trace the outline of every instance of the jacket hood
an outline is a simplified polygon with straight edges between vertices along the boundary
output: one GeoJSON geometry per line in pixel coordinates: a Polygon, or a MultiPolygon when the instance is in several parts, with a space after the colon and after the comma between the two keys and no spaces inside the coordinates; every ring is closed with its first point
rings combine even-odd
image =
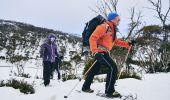
{"type": "Polygon", "coordinates": [[[48,38],[47,36],[48,41],[51,37],[54,37],[56,40],[56,35],[53,33],[49,33],[48,38]]]}
{"type": "Polygon", "coordinates": [[[53,37],[55,38],[54,42],[55,40],[56,42],[56,35],[53,33],[49,33],[45,41],[46,43],[50,43],[50,38],[53,37]]]}

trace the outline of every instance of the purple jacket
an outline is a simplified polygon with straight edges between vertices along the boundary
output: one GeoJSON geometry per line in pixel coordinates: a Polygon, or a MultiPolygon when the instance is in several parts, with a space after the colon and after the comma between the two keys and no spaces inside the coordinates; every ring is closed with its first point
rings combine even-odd
{"type": "Polygon", "coordinates": [[[57,50],[57,46],[54,42],[52,43],[50,42],[50,38],[53,37],[56,39],[56,38],[55,34],[50,33],[47,38],[46,42],[41,45],[40,52],[40,57],[44,58],[43,59],[43,61],[55,62],[55,57],[59,57],[57,50]]]}

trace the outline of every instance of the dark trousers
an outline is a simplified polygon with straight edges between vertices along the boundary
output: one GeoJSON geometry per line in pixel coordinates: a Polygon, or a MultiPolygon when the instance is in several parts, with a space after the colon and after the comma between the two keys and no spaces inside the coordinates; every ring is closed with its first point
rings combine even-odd
{"type": "Polygon", "coordinates": [[[90,89],[91,84],[95,75],[99,72],[101,65],[103,65],[109,68],[108,69],[106,80],[105,91],[106,94],[110,94],[114,92],[115,90],[114,85],[116,81],[117,77],[117,73],[118,73],[117,67],[115,63],[111,58],[109,55],[110,54],[105,53],[102,58],[102,61],[100,62],[97,61],[92,68],[88,73],[85,81],[83,85],[82,90],[90,89]]]}
{"type": "Polygon", "coordinates": [[[43,73],[44,85],[48,85],[50,82],[50,77],[52,72],[52,68],[54,65],[55,64],[48,61],[43,61],[43,73]]]}
{"type": "Polygon", "coordinates": [[[58,79],[62,78],[61,77],[60,72],[60,62],[58,61],[56,62],[55,63],[52,69],[52,75],[51,73],[52,78],[55,71],[56,70],[58,74],[58,79]]]}

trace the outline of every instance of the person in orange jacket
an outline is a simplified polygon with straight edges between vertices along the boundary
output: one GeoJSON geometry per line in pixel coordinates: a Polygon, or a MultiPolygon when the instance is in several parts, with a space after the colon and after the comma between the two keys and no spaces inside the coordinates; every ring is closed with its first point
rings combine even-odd
{"type": "Polygon", "coordinates": [[[119,40],[116,36],[116,26],[118,26],[120,21],[120,18],[118,14],[112,12],[108,14],[107,19],[103,24],[97,26],[96,28],[90,37],[89,41],[90,45],[90,49],[92,53],[97,61],[92,68],[88,73],[86,77],[85,81],[82,88],[82,91],[90,93],[94,92],[94,90],[90,89],[91,84],[95,75],[99,72],[101,65],[102,64],[108,67],[109,71],[108,69],[106,80],[105,91],[106,96],[111,97],[116,97],[120,96],[120,93],[116,92],[114,86],[115,82],[116,82],[118,70],[116,64],[112,59],[109,54],[110,51],[113,47],[113,45],[129,48],[129,45],[134,44],[134,41],[130,42],[123,41],[119,40]]]}

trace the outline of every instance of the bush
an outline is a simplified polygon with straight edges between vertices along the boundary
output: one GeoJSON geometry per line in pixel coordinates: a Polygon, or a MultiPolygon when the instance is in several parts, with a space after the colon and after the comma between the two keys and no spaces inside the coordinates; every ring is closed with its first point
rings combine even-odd
{"type": "Polygon", "coordinates": [[[62,80],[63,82],[69,80],[76,79],[78,78],[74,75],[62,75],[62,80]]]}
{"type": "MultiPolygon", "coordinates": [[[[27,73],[21,73],[20,77],[31,78],[31,77],[29,73],[25,74],[27,73]]],[[[10,71],[12,72],[10,73],[13,73],[14,76],[18,76],[19,75],[15,72],[10,71]]],[[[9,75],[11,76],[11,74],[9,75]]]]}
{"type": "Polygon", "coordinates": [[[85,74],[94,62],[94,59],[89,59],[85,64],[85,65],[83,72],[83,76],[85,74]]]}
{"type": "Polygon", "coordinates": [[[9,80],[5,83],[3,79],[0,83],[0,87],[5,87],[3,86],[9,87],[13,87],[15,89],[19,89],[21,93],[28,94],[34,94],[35,92],[35,90],[32,85],[28,84],[29,83],[22,81],[24,80],[20,81],[14,79],[10,79],[12,80],[9,80]]]}
{"type": "Polygon", "coordinates": [[[98,77],[94,77],[94,81],[95,80],[101,83],[104,82],[106,82],[106,78],[101,78],[97,76],[98,77]]]}
{"type": "MultiPolygon", "coordinates": [[[[86,63],[83,71],[83,75],[86,73],[95,61],[94,59],[89,59],[86,63]]],[[[106,66],[102,65],[101,66],[99,72],[98,74],[97,72],[97,75],[102,74],[106,74],[108,69],[106,66]]]]}
{"type": "Polygon", "coordinates": [[[26,73],[28,74],[23,73],[22,72],[21,77],[30,78],[31,77],[30,74],[26,73]]]}
{"type": "Polygon", "coordinates": [[[134,78],[140,80],[142,79],[139,75],[138,76],[136,72],[130,73],[126,73],[128,72],[123,71],[121,74],[119,79],[132,78],[134,78]]]}

